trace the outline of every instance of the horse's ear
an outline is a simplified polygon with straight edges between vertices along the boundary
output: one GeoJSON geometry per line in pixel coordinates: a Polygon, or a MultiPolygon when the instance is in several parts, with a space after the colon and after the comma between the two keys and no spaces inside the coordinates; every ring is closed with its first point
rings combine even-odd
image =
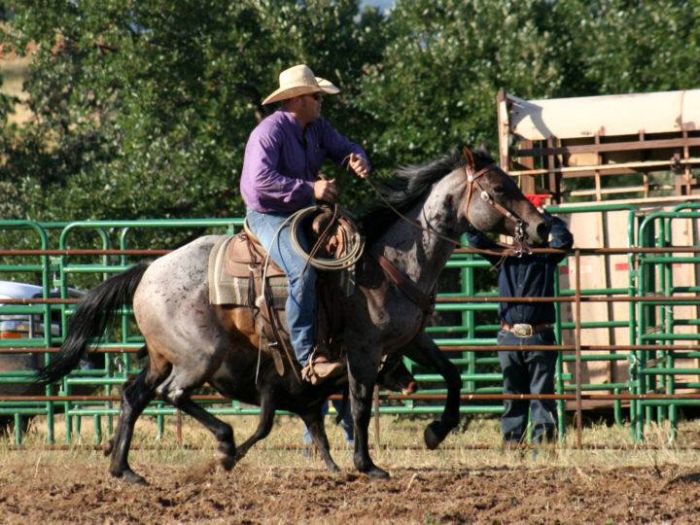
{"type": "Polygon", "coordinates": [[[467,166],[473,170],[474,168],[475,170],[475,161],[473,153],[469,147],[465,146],[463,149],[463,155],[465,159],[467,162],[467,166]]]}
{"type": "Polygon", "coordinates": [[[475,153],[480,154],[486,156],[490,158],[491,156],[488,146],[489,145],[485,142],[481,142],[478,146],[475,153]]]}

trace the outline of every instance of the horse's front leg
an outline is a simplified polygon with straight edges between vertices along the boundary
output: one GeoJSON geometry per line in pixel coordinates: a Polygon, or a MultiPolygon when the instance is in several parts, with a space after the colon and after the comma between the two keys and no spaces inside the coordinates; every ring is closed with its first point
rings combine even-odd
{"type": "Polygon", "coordinates": [[[353,342],[353,346],[348,348],[348,358],[350,395],[355,438],[354,453],[354,464],[359,471],[376,478],[389,478],[388,472],[376,466],[370,457],[368,449],[368,430],[371,414],[373,390],[376,382],[381,354],[381,347],[377,341],[373,342],[356,334],[346,339],[353,342]]]}
{"type": "Polygon", "coordinates": [[[447,397],[444,409],[440,419],[429,424],[424,431],[424,438],[427,448],[432,449],[437,448],[451,430],[455,428],[459,422],[460,397],[462,385],[459,369],[441,352],[439,348],[428,335],[422,332],[404,349],[405,355],[422,365],[434,369],[443,376],[447,387],[447,397]]]}

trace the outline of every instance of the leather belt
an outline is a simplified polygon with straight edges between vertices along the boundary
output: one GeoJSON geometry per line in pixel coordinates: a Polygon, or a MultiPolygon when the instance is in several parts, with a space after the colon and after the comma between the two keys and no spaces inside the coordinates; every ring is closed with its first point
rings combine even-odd
{"type": "Polygon", "coordinates": [[[501,329],[508,332],[513,333],[517,337],[526,338],[538,333],[548,330],[552,328],[551,324],[547,323],[542,323],[534,325],[526,323],[515,323],[513,326],[501,321],[501,329]]]}

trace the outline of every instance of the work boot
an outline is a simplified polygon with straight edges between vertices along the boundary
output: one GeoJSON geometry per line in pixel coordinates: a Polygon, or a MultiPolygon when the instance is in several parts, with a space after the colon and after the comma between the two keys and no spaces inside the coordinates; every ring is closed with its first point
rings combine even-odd
{"type": "Polygon", "coordinates": [[[307,365],[302,370],[302,379],[314,385],[322,383],[329,379],[341,375],[345,368],[342,362],[331,362],[324,356],[320,355],[311,359],[307,365]]]}

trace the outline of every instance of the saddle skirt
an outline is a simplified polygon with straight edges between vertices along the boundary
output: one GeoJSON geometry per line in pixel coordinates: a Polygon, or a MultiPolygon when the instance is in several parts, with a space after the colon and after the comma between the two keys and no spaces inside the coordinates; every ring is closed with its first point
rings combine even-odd
{"type": "MultiPolygon", "coordinates": [[[[209,302],[213,305],[251,308],[255,318],[256,330],[261,338],[261,350],[271,353],[278,372],[283,375],[282,348],[292,368],[298,366],[290,348],[288,328],[284,312],[288,295],[288,280],[283,270],[267,257],[266,250],[247,228],[233,236],[223,236],[214,245],[209,255],[208,274],[209,302]],[[266,290],[263,298],[263,277],[266,290]]],[[[332,335],[341,333],[344,320],[338,299],[338,291],[348,288],[339,283],[354,282],[347,270],[342,273],[319,271],[317,285],[317,346],[336,347],[329,354],[338,354],[341,350],[338,342],[332,335]]],[[[350,236],[347,230],[338,227],[324,245],[319,244],[323,256],[342,254],[349,244],[346,240],[350,236]]],[[[307,235],[312,239],[326,228],[328,213],[314,217],[307,235]]],[[[345,225],[351,222],[346,220],[340,224],[345,225]]]]}
{"type": "Polygon", "coordinates": [[[210,304],[215,305],[230,305],[255,307],[257,296],[261,295],[261,282],[264,271],[267,278],[273,306],[277,308],[283,308],[287,297],[288,280],[284,272],[269,258],[266,273],[264,269],[266,251],[257,240],[247,229],[233,236],[223,236],[213,247],[209,256],[208,277],[210,304]]]}

